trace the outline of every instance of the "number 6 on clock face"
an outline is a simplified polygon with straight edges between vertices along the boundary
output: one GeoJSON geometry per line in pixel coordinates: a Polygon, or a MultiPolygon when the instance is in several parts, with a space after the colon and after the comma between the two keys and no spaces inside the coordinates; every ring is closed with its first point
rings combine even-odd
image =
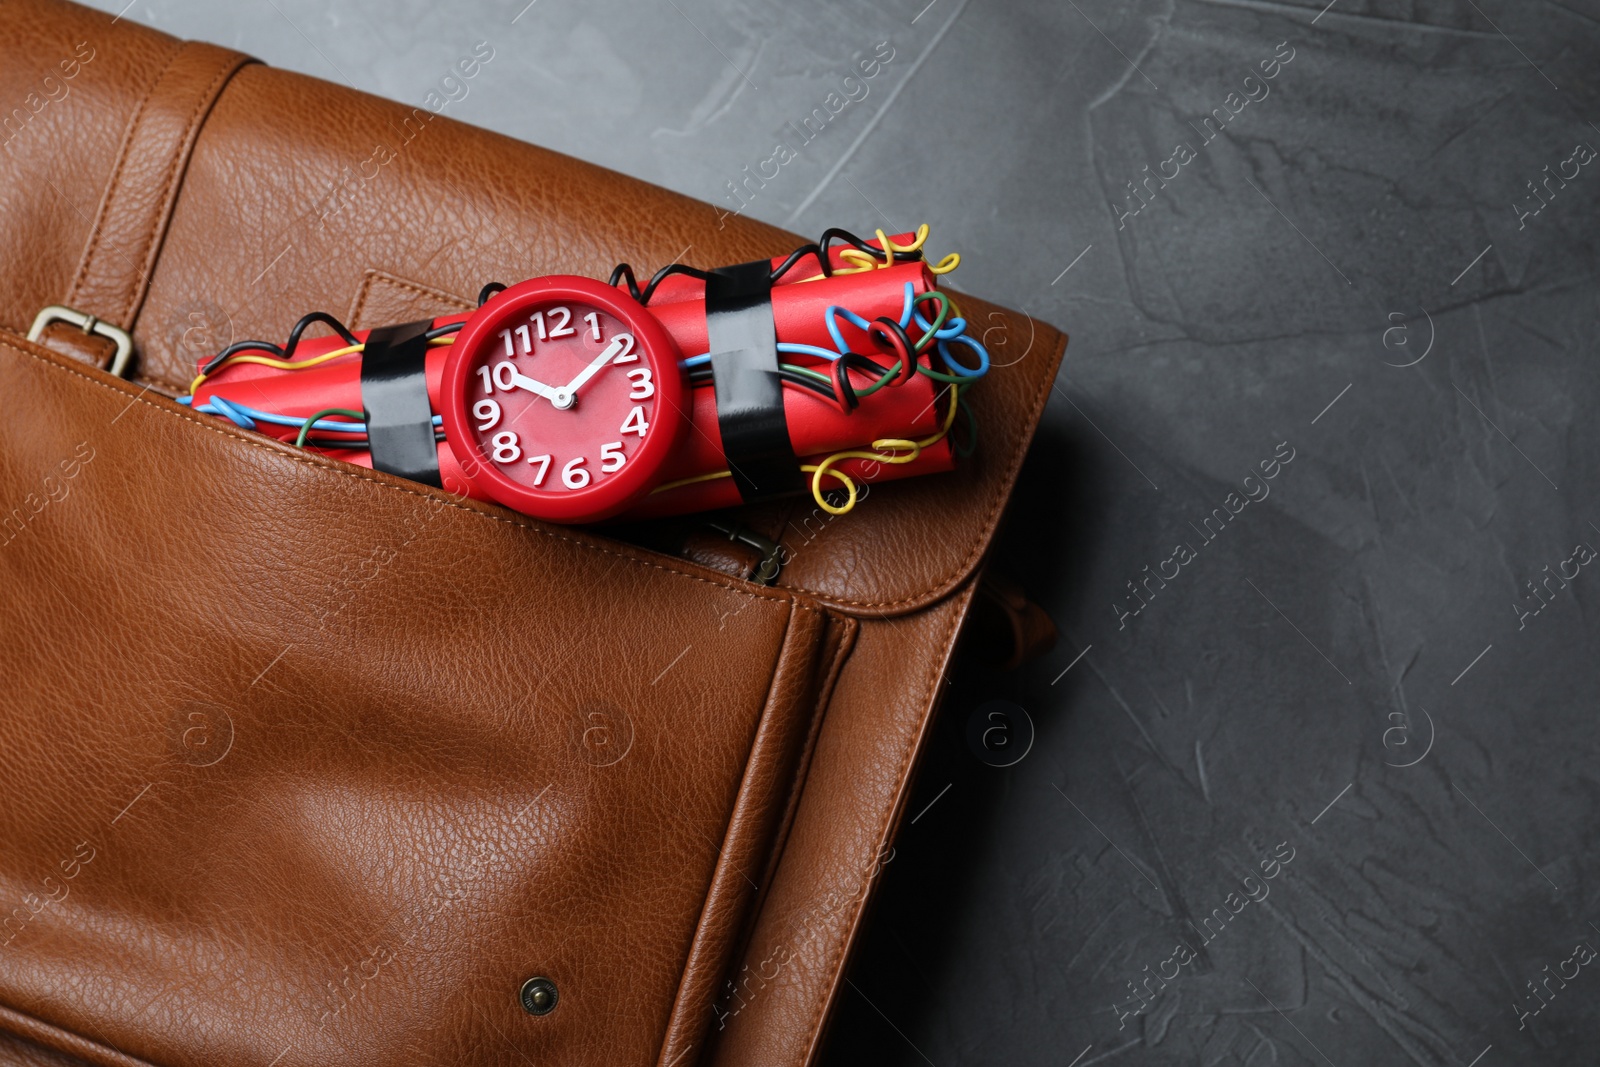
{"type": "Polygon", "coordinates": [[[554,275],[521,283],[494,296],[465,323],[446,359],[440,399],[446,440],[462,468],[490,498],[530,515],[557,522],[594,522],[624,511],[653,488],[688,423],[688,387],[679,352],[660,322],[626,292],[591,279],[554,275]]]}

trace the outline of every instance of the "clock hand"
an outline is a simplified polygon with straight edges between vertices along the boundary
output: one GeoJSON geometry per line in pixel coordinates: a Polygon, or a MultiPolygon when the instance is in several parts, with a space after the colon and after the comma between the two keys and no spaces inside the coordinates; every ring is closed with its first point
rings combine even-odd
{"type": "Polygon", "coordinates": [[[512,386],[532,392],[551,401],[558,406],[566,406],[557,403],[562,394],[560,390],[546,385],[519,372],[514,372],[511,378],[512,386]]]}
{"type": "Polygon", "coordinates": [[[563,409],[570,407],[575,399],[577,390],[585,384],[623,348],[622,339],[616,338],[571,381],[565,387],[555,390],[557,395],[551,399],[554,406],[563,409]]]}

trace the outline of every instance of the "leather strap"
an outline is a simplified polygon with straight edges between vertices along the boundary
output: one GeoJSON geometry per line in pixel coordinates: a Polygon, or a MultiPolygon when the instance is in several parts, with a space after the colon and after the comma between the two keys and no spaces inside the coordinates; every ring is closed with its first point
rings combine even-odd
{"type": "Polygon", "coordinates": [[[112,176],[98,209],[91,235],[65,303],[130,331],[142,306],[185,171],[202,124],[228,81],[243,65],[256,61],[238,52],[203,43],[189,42],[176,51],[134,114],[122,142],[112,176]]]}
{"type": "Polygon", "coordinates": [[[705,296],[708,338],[722,448],[734,482],[744,502],[749,503],[798,491],[803,486],[787,425],[782,382],[779,376],[776,330],[771,305],[771,262],[764,260],[713,270],[707,280],[705,296]]]}
{"type": "Polygon", "coordinates": [[[373,329],[366,339],[361,368],[361,390],[370,452],[375,469],[436,487],[442,487],[441,477],[426,376],[427,332],[432,326],[431,319],[373,329]]]}

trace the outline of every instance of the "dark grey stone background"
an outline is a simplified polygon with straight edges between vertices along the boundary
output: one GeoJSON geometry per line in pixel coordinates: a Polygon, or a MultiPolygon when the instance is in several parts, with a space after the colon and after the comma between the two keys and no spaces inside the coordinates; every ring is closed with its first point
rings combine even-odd
{"type": "MultiPolygon", "coordinates": [[[[1062,628],[1053,654],[1008,676],[966,662],[956,676],[825,1052],[825,1063],[1055,1065],[1592,1064],[1600,1056],[1600,967],[1582,965],[1581,942],[1600,947],[1594,611],[1599,576],[1574,546],[1596,545],[1596,163],[1577,162],[1579,144],[1600,148],[1600,3],[1510,0],[889,0],[876,4],[729,1],[135,0],[125,16],[416,104],[480,39],[496,56],[447,113],[732,207],[726,184],[770,155],[784,123],[801,121],[882,40],[895,56],[854,102],[750,203],[749,213],[805,232],[933,222],[935,248],[966,256],[957,284],[1061,326],[1074,337],[1018,497],[1000,563],[1029,586],[1062,628]],[[967,744],[967,721],[986,700],[1023,707],[1037,734],[1020,762],[1001,770],[981,763],[967,744]],[[1126,184],[1164,167],[1176,175],[1136,215],[1126,184]],[[1233,116],[1248,77],[1280,49],[1293,57],[1233,116]],[[1269,490],[1208,541],[1205,517],[1269,490]],[[1127,585],[1164,568],[1171,579],[1135,601],[1127,585]],[[1128,983],[1166,970],[1174,979],[1136,999],[1128,983]],[[1200,123],[1215,108],[1230,120],[1207,144],[1200,123]],[[1271,482],[1245,478],[1283,447],[1271,482]]],[[[1028,337],[988,336],[999,359],[1028,358],[1028,337]]],[[[1021,715],[989,738],[1026,747],[1021,715]]]]}

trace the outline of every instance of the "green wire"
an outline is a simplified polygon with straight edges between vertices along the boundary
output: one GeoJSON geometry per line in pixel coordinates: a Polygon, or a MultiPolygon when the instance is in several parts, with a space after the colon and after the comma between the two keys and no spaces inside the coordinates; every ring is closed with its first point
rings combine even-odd
{"type": "MultiPolygon", "coordinates": [[[[914,307],[927,300],[934,300],[939,306],[938,311],[913,351],[920,356],[936,339],[935,335],[949,317],[951,305],[944,293],[930,289],[915,300],[914,307]]],[[[899,373],[903,365],[898,359],[895,364],[880,378],[866,387],[854,391],[859,399],[868,397],[890,383],[899,373]]],[[[936,371],[917,363],[916,371],[940,383],[960,386],[970,384],[970,376],[960,376],[936,371]]],[[[785,368],[831,384],[831,380],[826,375],[790,364],[784,364],[785,368]]]]}
{"type": "Polygon", "coordinates": [[[900,371],[902,364],[899,360],[880,378],[864,389],[855,390],[858,398],[863,398],[871,395],[889,383],[900,371]]]}
{"type": "MultiPolygon", "coordinates": [[[[939,310],[913,351],[920,355],[935,339],[935,333],[941,329],[949,314],[950,304],[946,296],[936,290],[929,290],[914,302],[919,305],[923,300],[933,299],[939,304],[939,310]]],[[[881,377],[867,387],[855,390],[857,398],[864,398],[871,395],[891,382],[899,373],[903,365],[898,359],[895,364],[881,377]]],[[[944,384],[967,384],[968,378],[941,373],[924,367],[919,362],[916,366],[916,371],[944,384]]]]}
{"type": "Polygon", "coordinates": [[[816,380],[824,384],[832,385],[831,379],[826,375],[811,369],[792,364],[781,364],[781,369],[796,373],[816,380]]]}
{"type": "Polygon", "coordinates": [[[365,420],[365,412],[342,408],[325,408],[309,416],[303,424],[294,442],[297,447],[304,447],[305,441],[315,422],[325,416],[335,414],[343,415],[356,420],[365,420]]]}
{"type": "Polygon", "coordinates": [[[915,351],[920,354],[935,340],[934,335],[942,326],[949,314],[950,306],[948,299],[943,293],[936,290],[930,290],[914,301],[914,307],[926,300],[933,299],[939,303],[940,310],[915,347],[915,351]]]}

